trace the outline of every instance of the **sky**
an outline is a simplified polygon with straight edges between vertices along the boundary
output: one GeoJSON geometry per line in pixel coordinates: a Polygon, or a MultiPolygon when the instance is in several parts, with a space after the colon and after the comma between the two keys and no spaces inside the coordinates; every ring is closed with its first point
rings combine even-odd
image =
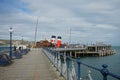
{"type": "Polygon", "coordinates": [[[120,0],[0,0],[0,39],[9,39],[9,29],[11,26],[14,30],[13,35],[13,39],[17,39],[21,40],[23,35],[24,40],[34,41],[35,39],[35,31],[37,20],[38,17],[37,35],[37,39],[35,40],[39,41],[45,39],[51,39],[52,34],[53,35],[62,37],[62,42],[64,43],[68,42],[75,43],[92,43],[101,42],[114,45],[120,45],[120,0]]]}

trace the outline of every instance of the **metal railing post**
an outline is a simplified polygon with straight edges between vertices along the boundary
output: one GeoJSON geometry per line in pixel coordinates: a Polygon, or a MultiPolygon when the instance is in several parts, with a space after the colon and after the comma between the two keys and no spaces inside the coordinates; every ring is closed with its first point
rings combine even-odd
{"type": "Polygon", "coordinates": [[[80,58],[79,56],[77,60],[78,68],[78,79],[76,80],[80,80],[81,76],[80,69],[80,65],[81,63],[80,58]]]}
{"type": "Polygon", "coordinates": [[[57,53],[57,65],[56,69],[57,67],[56,71],[60,71],[58,69],[58,51],[57,53]]]}
{"type": "Polygon", "coordinates": [[[70,60],[69,56],[68,54],[66,58],[67,68],[67,80],[69,80],[69,66],[70,62],[69,64],[70,60]]]}
{"type": "Polygon", "coordinates": [[[101,72],[103,76],[103,80],[107,80],[107,76],[109,71],[107,70],[109,69],[105,69],[109,66],[105,64],[101,66],[104,68],[101,70],[101,72]]]}
{"type": "Polygon", "coordinates": [[[52,63],[54,66],[54,51],[53,50],[51,55],[52,57],[52,63]]]}
{"type": "Polygon", "coordinates": [[[63,65],[62,65],[64,62],[64,58],[62,54],[60,55],[61,65],[60,63],[61,68],[60,73],[60,77],[64,76],[62,74],[62,69],[63,65]]]}
{"type": "Polygon", "coordinates": [[[54,68],[55,66],[56,62],[55,58],[56,60],[56,51],[54,54],[54,68]]]}

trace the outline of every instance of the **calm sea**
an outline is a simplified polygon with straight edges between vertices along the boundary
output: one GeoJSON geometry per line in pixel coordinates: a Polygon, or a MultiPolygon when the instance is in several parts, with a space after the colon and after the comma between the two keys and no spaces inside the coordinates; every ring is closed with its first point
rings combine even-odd
{"type": "MultiPolygon", "coordinates": [[[[120,75],[120,47],[113,47],[114,50],[116,50],[116,54],[108,56],[100,57],[85,57],[81,58],[81,61],[85,63],[95,67],[103,69],[102,68],[101,64],[102,65],[103,64],[107,64],[108,66],[108,70],[113,73],[119,75],[120,75]]],[[[97,71],[93,70],[91,70],[91,74],[93,78],[93,80],[103,80],[102,77],[101,73],[97,71]]],[[[87,70],[89,69],[83,66],[81,66],[81,75],[84,79],[86,76],[84,75],[87,75],[87,70]]],[[[108,76],[108,80],[118,80],[111,77],[108,76]]]]}
{"type": "Polygon", "coordinates": [[[0,53],[2,51],[9,50],[9,47],[7,46],[0,46],[0,53]]]}

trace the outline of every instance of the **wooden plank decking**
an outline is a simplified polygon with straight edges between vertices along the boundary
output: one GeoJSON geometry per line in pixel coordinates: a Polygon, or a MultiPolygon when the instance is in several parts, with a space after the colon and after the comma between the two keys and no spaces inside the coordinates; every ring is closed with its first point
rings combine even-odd
{"type": "Polygon", "coordinates": [[[13,64],[10,65],[5,67],[0,67],[0,80],[63,80],[63,79],[59,77],[59,76],[55,70],[52,66],[48,59],[47,58],[43,53],[41,50],[42,49],[34,49],[32,50],[28,53],[29,54],[23,56],[23,58],[19,59],[15,59],[13,64]]]}

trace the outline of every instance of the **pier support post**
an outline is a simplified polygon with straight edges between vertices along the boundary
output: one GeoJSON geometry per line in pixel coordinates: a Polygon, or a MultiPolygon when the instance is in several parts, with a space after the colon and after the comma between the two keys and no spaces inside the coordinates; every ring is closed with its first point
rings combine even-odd
{"type": "Polygon", "coordinates": [[[66,51],[62,52],[64,53],[64,59],[66,59],[66,51]]]}
{"type": "Polygon", "coordinates": [[[70,51],[70,57],[72,57],[72,51],[70,51]]]}
{"type": "Polygon", "coordinates": [[[98,51],[98,47],[96,45],[95,50],[97,53],[98,51]]]}
{"type": "Polygon", "coordinates": [[[77,58],[77,54],[75,50],[75,58],[77,58]]]}

